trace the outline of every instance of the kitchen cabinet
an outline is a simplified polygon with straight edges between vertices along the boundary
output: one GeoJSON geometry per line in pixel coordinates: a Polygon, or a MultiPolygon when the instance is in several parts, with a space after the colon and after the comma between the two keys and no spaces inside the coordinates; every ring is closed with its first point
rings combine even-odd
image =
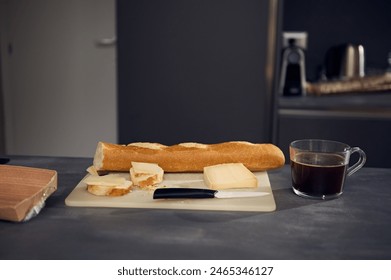
{"type": "Polygon", "coordinates": [[[323,96],[281,97],[279,98],[274,136],[275,143],[284,151],[288,161],[289,157],[289,144],[292,140],[307,138],[316,138],[329,139],[344,142],[352,146],[360,146],[367,154],[367,161],[366,166],[373,167],[391,167],[391,147],[390,143],[391,133],[391,95],[389,91],[385,93],[351,94],[336,96],[323,96]]]}
{"type": "Polygon", "coordinates": [[[119,0],[117,4],[118,68],[118,127],[119,143],[126,143],[144,141],[171,144],[182,142],[197,142],[212,143],[236,140],[244,140],[254,142],[263,142],[271,140],[272,109],[274,104],[273,91],[277,37],[279,25],[280,1],[263,0],[247,1],[233,1],[215,0],[189,1],[173,0],[168,2],[156,0],[149,1],[147,6],[143,0],[133,1],[119,0]]]}

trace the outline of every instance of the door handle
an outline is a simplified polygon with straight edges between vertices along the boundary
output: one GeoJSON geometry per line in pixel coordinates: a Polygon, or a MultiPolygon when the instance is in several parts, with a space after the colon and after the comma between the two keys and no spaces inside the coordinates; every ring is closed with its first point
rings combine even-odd
{"type": "Polygon", "coordinates": [[[115,36],[111,37],[98,39],[96,42],[96,45],[99,47],[109,47],[114,46],[116,45],[116,41],[117,41],[115,36]]]}

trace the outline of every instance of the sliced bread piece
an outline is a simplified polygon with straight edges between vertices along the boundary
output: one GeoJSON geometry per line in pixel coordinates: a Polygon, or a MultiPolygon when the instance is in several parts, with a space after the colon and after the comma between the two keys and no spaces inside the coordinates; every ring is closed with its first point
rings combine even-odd
{"type": "Polygon", "coordinates": [[[131,192],[132,182],[116,174],[109,174],[102,176],[94,175],[90,175],[82,181],[87,185],[87,191],[95,195],[100,196],[121,196],[131,192]]]}
{"type": "Polygon", "coordinates": [[[130,176],[132,181],[135,186],[138,186],[142,188],[153,186],[163,181],[163,177],[164,173],[163,169],[157,164],[153,163],[135,162],[131,162],[132,166],[130,169],[130,176]]]}

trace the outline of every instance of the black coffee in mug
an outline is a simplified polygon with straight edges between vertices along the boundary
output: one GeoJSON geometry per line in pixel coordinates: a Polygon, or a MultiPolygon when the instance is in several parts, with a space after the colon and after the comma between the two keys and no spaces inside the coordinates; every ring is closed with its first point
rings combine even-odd
{"type": "Polygon", "coordinates": [[[296,140],[291,143],[289,149],[290,153],[292,185],[293,191],[298,195],[303,197],[321,199],[330,199],[338,197],[343,193],[343,189],[346,177],[351,175],[361,168],[365,164],[366,156],[364,151],[357,147],[351,147],[346,144],[336,141],[313,139],[296,140]],[[358,161],[349,167],[350,155],[354,153],[358,153],[359,157],[358,161]]]}
{"type": "Polygon", "coordinates": [[[296,154],[294,158],[291,161],[292,183],[293,188],[298,191],[309,196],[328,196],[339,195],[342,191],[344,183],[347,166],[343,157],[339,155],[333,154],[304,152],[296,154]]]}

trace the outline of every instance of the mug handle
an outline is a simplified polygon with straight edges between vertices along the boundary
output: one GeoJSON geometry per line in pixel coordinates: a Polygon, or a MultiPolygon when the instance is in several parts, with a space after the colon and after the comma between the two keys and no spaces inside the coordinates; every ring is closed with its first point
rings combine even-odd
{"type": "Polygon", "coordinates": [[[358,147],[355,147],[351,148],[351,153],[349,154],[352,154],[356,152],[358,152],[360,157],[356,163],[348,168],[347,171],[347,176],[349,176],[353,174],[361,168],[362,168],[366,161],[366,155],[364,151],[358,147]]]}

